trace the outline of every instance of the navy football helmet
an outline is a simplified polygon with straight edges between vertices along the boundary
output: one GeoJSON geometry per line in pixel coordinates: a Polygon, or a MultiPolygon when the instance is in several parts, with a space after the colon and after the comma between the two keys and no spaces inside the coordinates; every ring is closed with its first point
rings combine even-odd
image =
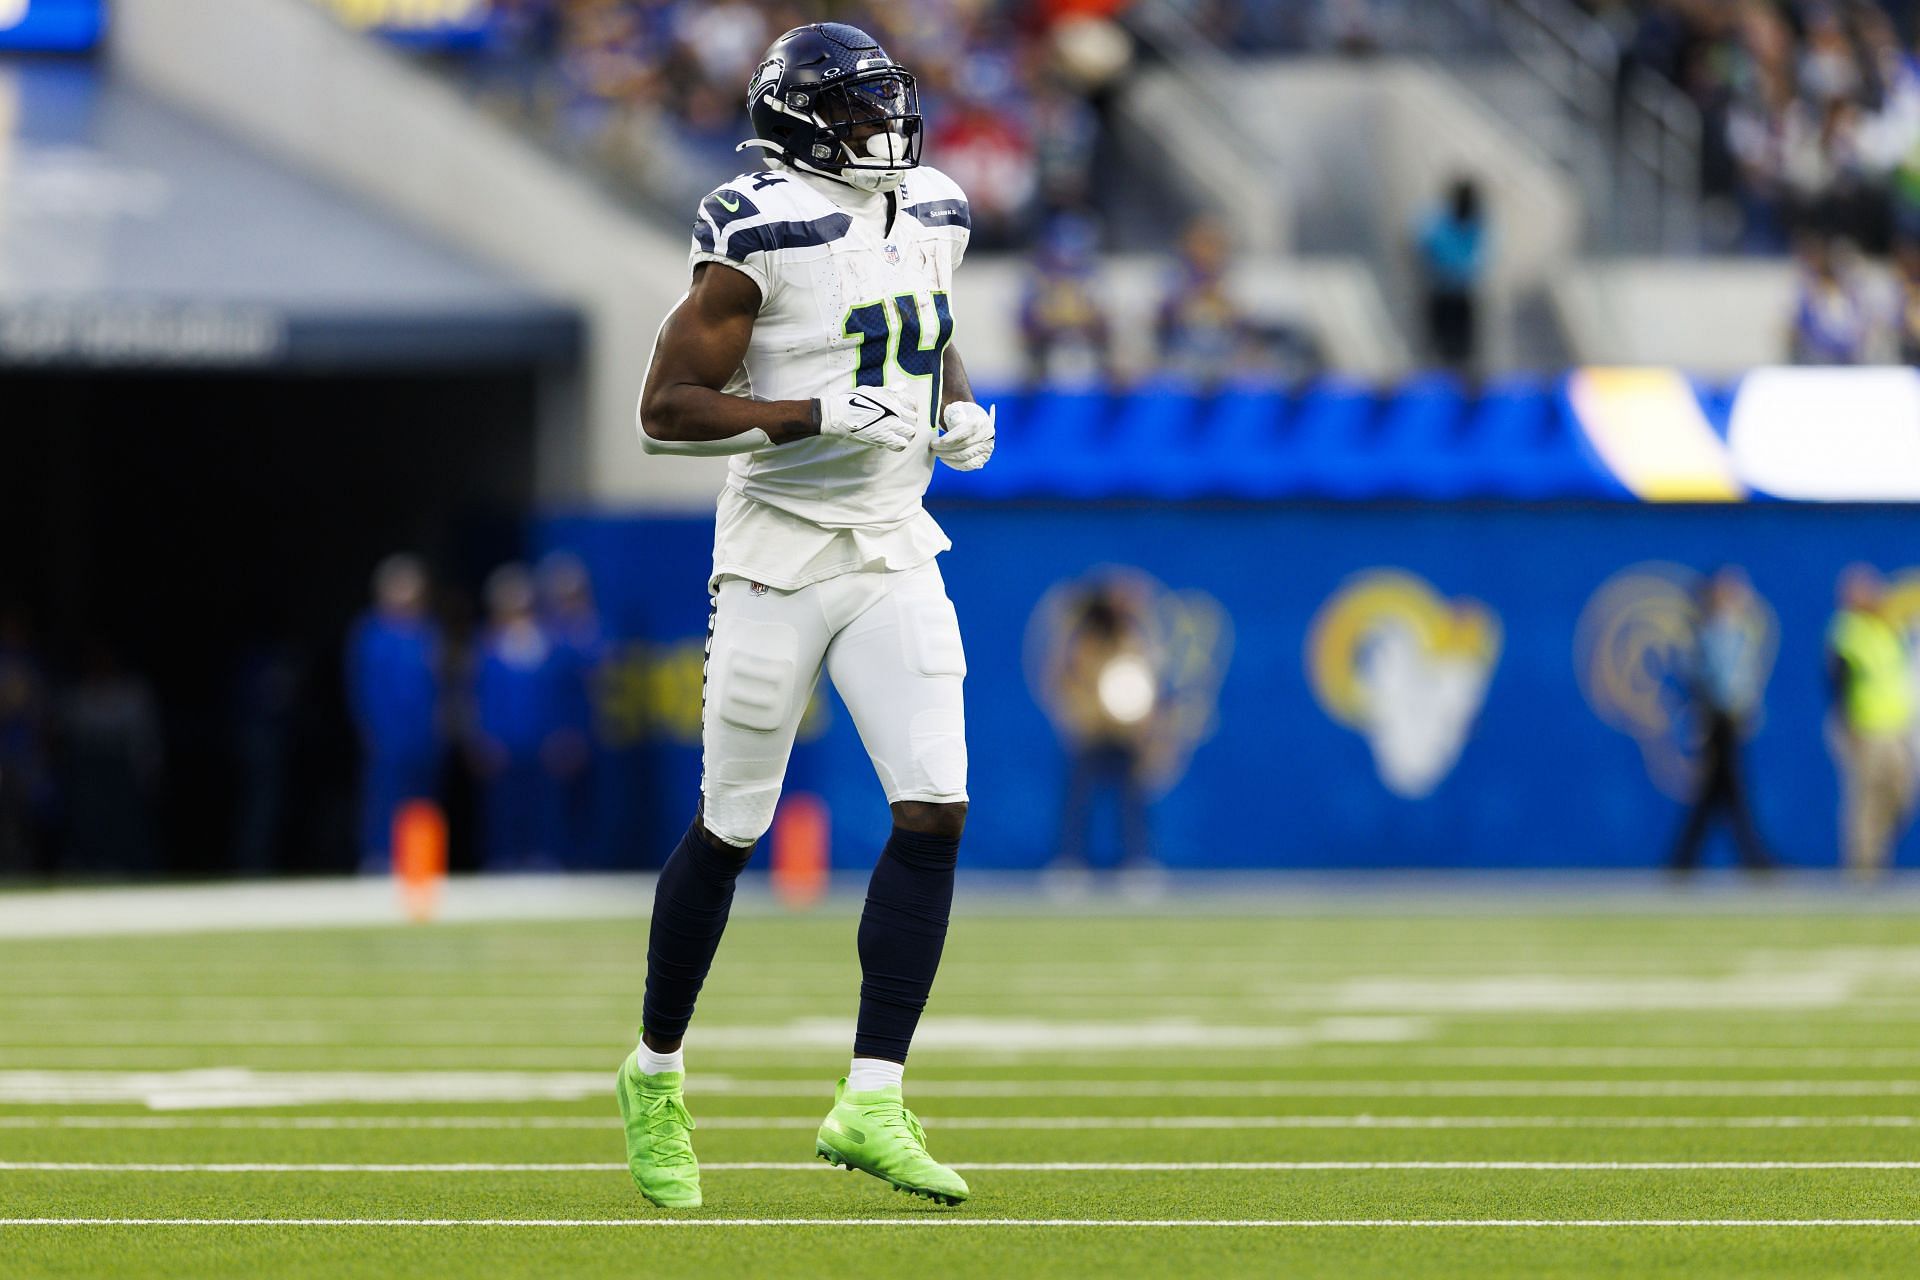
{"type": "Polygon", "coordinates": [[[915,78],[894,60],[866,32],[844,23],[823,23],[792,29],[772,43],[748,87],[748,106],[756,137],[739,145],[762,147],[792,166],[871,191],[891,191],[920,160],[922,125],[915,78]]]}

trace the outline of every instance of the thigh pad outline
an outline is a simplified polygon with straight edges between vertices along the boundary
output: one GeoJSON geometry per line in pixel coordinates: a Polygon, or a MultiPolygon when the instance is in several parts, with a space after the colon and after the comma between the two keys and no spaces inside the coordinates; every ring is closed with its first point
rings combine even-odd
{"type": "Polygon", "coordinates": [[[798,633],[792,626],[781,623],[746,621],[731,625],[716,676],[715,700],[721,721],[733,727],[759,733],[773,733],[782,727],[793,705],[797,672],[798,633]]]}

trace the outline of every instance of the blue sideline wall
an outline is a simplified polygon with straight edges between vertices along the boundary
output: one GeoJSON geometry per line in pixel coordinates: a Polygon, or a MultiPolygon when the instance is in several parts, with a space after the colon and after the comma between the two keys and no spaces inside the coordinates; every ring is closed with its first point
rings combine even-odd
{"type": "MultiPolygon", "coordinates": [[[[1041,866],[1053,851],[1066,761],[1030,689],[1023,656],[1030,616],[1049,589],[1103,564],[1136,566],[1173,591],[1205,593],[1230,617],[1234,637],[1211,734],[1195,748],[1189,768],[1153,809],[1158,856],[1170,866],[1316,868],[1645,868],[1663,859],[1684,810],[1650,778],[1649,750],[1595,713],[1575,672],[1576,626],[1594,594],[1612,575],[1642,562],[1745,565],[1778,619],[1777,651],[1762,724],[1748,748],[1754,805],[1766,836],[1789,863],[1827,867],[1836,861],[1837,784],[1821,728],[1826,705],[1823,642],[1837,572],[1857,558],[1893,572],[1920,561],[1920,517],[1907,509],[1752,505],[1703,507],[1601,506],[1583,508],[1361,507],[941,506],[935,511],[956,546],[940,561],[967,640],[972,807],[964,860],[980,868],[1041,866]],[[1479,712],[1452,768],[1420,799],[1390,790],[1361,731],[1336,722],[1316,696],[1303,651],[1316,614],[1356,575],[1381,569],[1418,575],[1445,601],[1478,602],[1495,617],[1500,647],[1479,712]]],[[[538,526],[535,549],[571,548],[587,561],[620,649],[602,696],[608,740],[604,861],[611,866],[655,866],[691,817],[698,777],[699,654],[706,627],[709,520],[554,516],[538,526]]],[[[836,865],[870,865],[888,831],[884,801],[846,712],[830,696],[796,752],[789,786],[820,793],[831,808],[836,865]]],[[[1646,678],[1672,683],[1657,654],[1647,654],[1646,678]]]]}

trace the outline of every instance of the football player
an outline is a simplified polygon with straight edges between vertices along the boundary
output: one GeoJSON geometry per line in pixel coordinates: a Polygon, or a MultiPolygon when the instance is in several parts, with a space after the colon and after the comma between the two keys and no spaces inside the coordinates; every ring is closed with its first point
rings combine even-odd
{"type": "Polygon", "coordinates": [[[966,472],[985,465],[994,448],[994,415],[976,403],[955,348],[950,286],[969,239],[968,201],[950,178],[919,162],[923,132],[914,78],[863,31],[842,23],[797,27],[773,43],[748,86],[750,115],[767,168],[726,182],[703,201],[693,228],[691,287],[662,325],[638,410],[641,444],[652,455],[732,455],[717,514],[703,724],[703,776],[697,817],[661,871],[652,918],[641,1042],[618,1075],[631,1172],[643,1195],[661,1207],[699,1206],[701,1194],[683,1092],[682,1041],[727,919],[737,877],[772,820],[797,727],[824,666],[852,715],[892,809],[893,830],[873,873],[857,935],[863,976],[851,1067],[816,1138],[817,1155],[947,1205],[967,1198],[967,1183],[928,1154],[921,1124],[902,1102],[903,1063],[937,970],[948,924],[959,843],[967,812],[962,639],[935,557],[951,544],[921,504],[936,461],[966,472]]]}

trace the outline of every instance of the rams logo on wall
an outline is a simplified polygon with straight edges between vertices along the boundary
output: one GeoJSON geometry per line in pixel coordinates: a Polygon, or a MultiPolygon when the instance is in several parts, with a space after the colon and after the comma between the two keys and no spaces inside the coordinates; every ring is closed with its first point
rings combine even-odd
{"type": "MultiPolygon", "coordinates": [[[[1575,670],[1583,693],[1599,719],[1635,739],[1640,746],[1649,776],[1662,791],[1676,799],[1689,799],[1695,782],[1704,729],[1697,721],[1691,689],[1697,662],[1696,627],[1701,576],[1693,570],[1673,564],[1651,562],[1630,567],[1612,576],[1595,592],[1580,616],[1575,637],[1575,670]]],[[[1769,604],[1754,594],[1743,624],[1751,630],[1761,689],[1770,676],[1778,644],[1778,620],[1769,604]]],[[[1749,734],[1760,724],[1757,714],[1748,721],[1749,734]]]]}
{"type": "Polygon", "coordinates": [[[1353,575],[1321,606],[1310,627],[1306,647],[1307,671],[1315,696],[1332,719],[1361,733],[1370,745],[1381,781],[1397,796],[1418,800],[1431,794],[1454,768],[1482,705],[1503,645],[1499,618],[1482,603],[1468,599],[1447,600],[1422,578],[1400,569],[1377,568],[1353,575]]]}

